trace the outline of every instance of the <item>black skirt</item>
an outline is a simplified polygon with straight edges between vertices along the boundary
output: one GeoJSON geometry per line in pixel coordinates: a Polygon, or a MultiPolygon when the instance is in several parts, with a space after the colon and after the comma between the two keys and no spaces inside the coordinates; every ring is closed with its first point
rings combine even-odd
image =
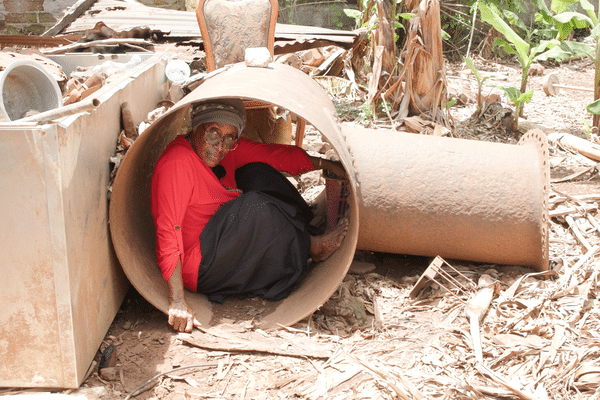
{"type": "Polygon", "coordinates": [[[199,268],[197,292],[206,294],[210,301],[221,303],[229,296],[244,297],[259,296],[271,300],[279,300],[285,298],[293,287],[307,271],[310,246],[310,235],[318,233],[309,224],[312,218],[312,211],[291,183],[279,172],[266,164],[260,163],[251,163],[235,171],[237,186],[244,192],[239,197],[222,205],[209,221],[200,236],[202,259],[199,268]]]}

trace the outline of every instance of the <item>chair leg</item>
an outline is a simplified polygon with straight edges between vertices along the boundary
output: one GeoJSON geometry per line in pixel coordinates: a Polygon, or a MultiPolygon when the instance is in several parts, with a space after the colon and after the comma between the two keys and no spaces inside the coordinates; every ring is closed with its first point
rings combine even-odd
{"type": "Polygon", "coordinates": [[[295,145],[299,147],[302,147],[305,131],[306,121],[301,118],[298,117],[296,121],[296,130],[295,141],[295,145]]]}

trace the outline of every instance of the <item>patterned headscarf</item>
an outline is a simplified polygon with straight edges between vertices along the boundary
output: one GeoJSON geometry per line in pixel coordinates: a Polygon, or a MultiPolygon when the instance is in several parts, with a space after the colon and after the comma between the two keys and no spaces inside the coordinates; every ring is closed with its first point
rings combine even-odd
{"type": "Polygon", "coordinates": [[[225,123],[233,126],[238,129],[238,136],[240,135],[245,125],[246,115],[244,104],[240,99],[231,99],[216,99],[194,104],[191,111],[192,125],[192,130],[201,124],[214,122],[219,123],[225,123]]]}

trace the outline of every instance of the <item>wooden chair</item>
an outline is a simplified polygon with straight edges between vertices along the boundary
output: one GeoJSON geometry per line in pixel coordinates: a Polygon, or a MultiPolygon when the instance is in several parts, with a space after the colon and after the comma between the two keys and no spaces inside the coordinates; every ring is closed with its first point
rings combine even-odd
{"type": "MultiPolygon", "coordinates": [[[[244,61],[246,48],[265,47],[270,51],[272,58],[274,54],[274,36],[278,13],[278,0],[199,0],[195,10],[204,45],[208,73],[226,65],[244,61]]],[[[255,119],[264,120],[271,130],[266,136],[281,136],[282,129],[286,129],[287,141],[291,140],[291,115],[282,125],[278,119],[274,119],[274,114],[271,106],[254,101],[244,101],[248,114],[248,119],[255,119]]],[[[301,146],[303,141],[305,121],[297,117],[295,145],[301,146]]]]}
{"type": "Polygon", "coordinates": [[[266,47],[274,56],[274,35],[278,12],[278,0],[242,0],[238,1],[222,0],[199,0],[196,7],[196,14],[204,44],[208,70],[210,72],[225,65],[244,61],[244,52],[246,48],[257,47],[266,47]]]}

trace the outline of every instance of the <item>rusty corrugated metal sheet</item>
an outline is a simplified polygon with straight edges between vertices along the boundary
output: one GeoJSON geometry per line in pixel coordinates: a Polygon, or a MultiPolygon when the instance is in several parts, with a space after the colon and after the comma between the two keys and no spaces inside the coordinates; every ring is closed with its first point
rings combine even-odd
{"type": "Polygon", "coordinates": [[[76,35],[67,37],[63,36],[52,37],[48,37],[25,35],[0,35],[0,48],[15,46],[38,47],[55,47],[72,43],[77,40],[82,36],[76,35]]]}
{"type": "MultiPolygon", "coordinates": [[[[197,38],[201,37],[196,17],[194,12],[167,9],[151,7],[138,3],[115,0],[98,0],[84,13],[59,33],[66,34],[82,33],[94,27],[96,23],[101,21],[111,28],[117,31],[129,30],[135,27],[146,26],[153,30],[159,30],[170,33],[168,37],[178,39],[197,38]]],[[[313,47],[316,42],[322,43],[337,44],[344,47],[350,47],[359,35],[358,31],[341,31],[316,27],[282,24],[278,23],[275,31],[276,41],[283,40],[282,44],[275,47],[287,47],[292,40],[296,46],[313,47]]]]}

